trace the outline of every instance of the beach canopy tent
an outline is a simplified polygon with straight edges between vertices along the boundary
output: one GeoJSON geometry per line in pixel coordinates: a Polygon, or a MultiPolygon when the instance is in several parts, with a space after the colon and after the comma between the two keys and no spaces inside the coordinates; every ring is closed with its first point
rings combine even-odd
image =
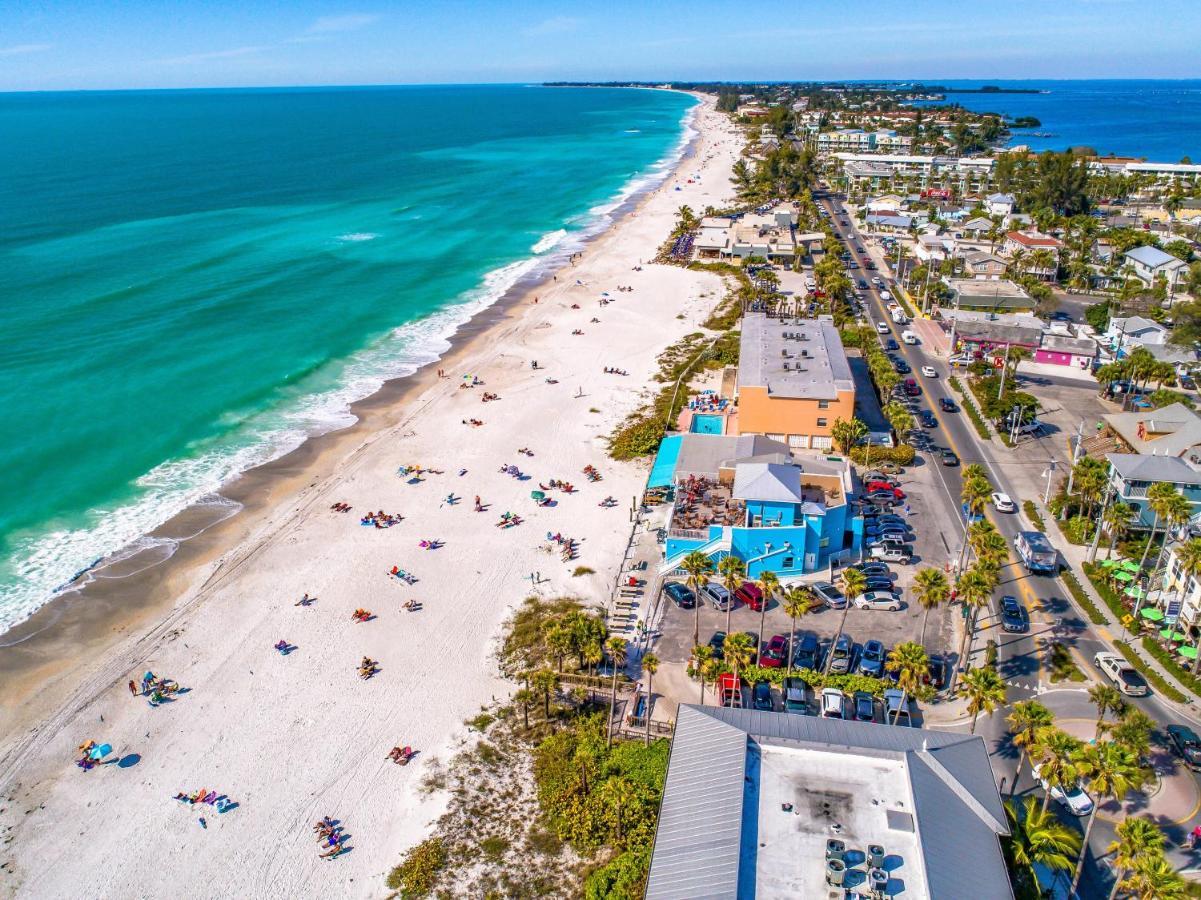
{"type": "Polygon", "coordinates": [[[1170,628],[1164,628],[1159,632],[1159,636],[1163,639],[1175,642],[1180,642],[1186,640],[1187,636],[1179,631],[1175,631],[1170,628]]]}
{"type": "Polygon", "coordinates": [[[109,744],[102,744],[92,748],[89,754],[90,759],[95,760],[99,760],[101,759],[112,751],[112,746],[109,744]]]}
{"type": "Polygon", "coordinates": [[[1153,607],[1141,609],[1141,616],[1151,622],[1157,622],[1164,619],[1164,615],[1162,611],[1153,607]]]}

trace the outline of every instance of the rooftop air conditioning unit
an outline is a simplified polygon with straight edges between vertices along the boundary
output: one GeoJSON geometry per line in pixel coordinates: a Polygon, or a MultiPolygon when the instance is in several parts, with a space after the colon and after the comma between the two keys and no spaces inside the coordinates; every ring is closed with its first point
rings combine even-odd
{"type": "MultiPolygon", "coordinates": [[[[790,369],[790,365],[787,361],[783,365],[784,372],[785,371],[789,371],[790,369]]],[[[799,366],[798,369],[799,371],[799,366]]]]}
{"type": "Polygon", "coordinates": [[[806,341],[810,339],[809,335],[806,333],[802,332],[799,336],[799,340],[806,341]]]}
{"type": "Polygon", "coordinates": [[[808,358],[809,354],[807,350],[803,348],[800,352],[801,357],[808,358]]]}
{"type": "Polygon", "coordinates": [[[790,355],[785,347],[781,352],[782,357],[786,358],[790,355]]]}

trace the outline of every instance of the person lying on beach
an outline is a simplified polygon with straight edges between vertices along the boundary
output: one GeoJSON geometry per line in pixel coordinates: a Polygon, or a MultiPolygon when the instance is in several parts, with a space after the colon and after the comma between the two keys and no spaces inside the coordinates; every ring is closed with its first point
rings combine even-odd
{"type": "Polygon", "coordinates": [[[420,602],[414,599],[410,599],[403,604],[403,607],[408,611],[417,611],[421,609],[422,605],[420,602]]]}
{"type": "Polygon", "coordinates": [[[364,622],[368,621],[372,618],[372,614],[368,611],[359,607],[352,614],[352,620],[356,622],[364,622]]]}
{"type": "Polygon", "coordinates": [[[293,606],[302,606],[306,607],[312,604],[316,599],[315,597],[311,597],[306,593],[293,606]]]}

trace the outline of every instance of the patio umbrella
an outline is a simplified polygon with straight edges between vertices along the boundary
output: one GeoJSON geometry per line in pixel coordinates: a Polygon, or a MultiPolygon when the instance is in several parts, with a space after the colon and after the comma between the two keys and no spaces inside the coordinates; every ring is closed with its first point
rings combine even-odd
{"type": "Polygon", "coordinates": [[[1159,633],[1159,635],[1162,639],[1177,642],[1183,641],[1187,639],[1187,635],[1169,628],[1164,628],[1159,633]]]}
{"type": "Polygon", "coordinates": [[[1115,559],[1105,559],[1100,562],[1101,567],[1106,569],[1110,569],[1120,565],[1122,561],[1115,559]]]}
{"type": "Polygon", "coordinates": [[[1123,582],[1129,582],[1134,581],[1136,576],[1129,572],[1122,570],[1118,570],[1113,576],[1116,581],[1123,582]]]}
{"type": "Polygon", "coordinates": [[[1136,599],[1140,599],[1146,596],[1146,592],[1141,587],[1136,584],[1132,584],[1123,592],[1128,596],[1136,599]]]}
{"type": "Polygon", "coordinates": [[[1132,560],[1125,560],[1120,563],[1119,570],[1136,574],[1140,571],[1140,565],[1132,560]]]}
{"type": "Polygon", "coordinates": [[[1187,646],[1181,648],[1177,651],[1179,655],[1187,659],[1195,659],[1197,655],[1197,649],[1192,646],[1187,646]]]}
{"type": "Polygon", "coordinates": [[[1141,610],[1140,616],[1150,621],[1155,622],[1163,620],[1164,616],[1162,611],[1153,607],[1149,607],[1141,610]]]}

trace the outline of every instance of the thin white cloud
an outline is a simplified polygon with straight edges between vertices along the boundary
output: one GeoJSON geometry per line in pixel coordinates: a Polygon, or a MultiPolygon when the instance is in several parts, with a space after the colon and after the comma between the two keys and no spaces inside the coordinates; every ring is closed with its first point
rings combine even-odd
{"type": "Polygon", "coordinates": [[[254,46],[246,46],[222,50],[198,53],[158,60],[162,64],[187,64],[211,60],[241,57],[261,53],[273,48],[267,46],[258,45],[254,46]]]}
{"type": "Polygon", "coordinates": [[[32,43],[26,44],[13,45],[6,47],[0,47],[0,58],[42,52],[52,48],[54,44],[44,43],[32,43]]]}
{"type": "Polygon", "coordinates": [[[325,34],[352,31],[360,29],[377,21],[381,17],[375,14],[346,14],[334,16],[326,16],[316,19],[305,32],[309,34],[325,34]]]}
{"type": "Polygon", "coordinates": [[[576,30],[582,22],[578,19],[566,16],[554,16],[521,30],[525,36],[539,36],[560,34],[576,30]]]}

